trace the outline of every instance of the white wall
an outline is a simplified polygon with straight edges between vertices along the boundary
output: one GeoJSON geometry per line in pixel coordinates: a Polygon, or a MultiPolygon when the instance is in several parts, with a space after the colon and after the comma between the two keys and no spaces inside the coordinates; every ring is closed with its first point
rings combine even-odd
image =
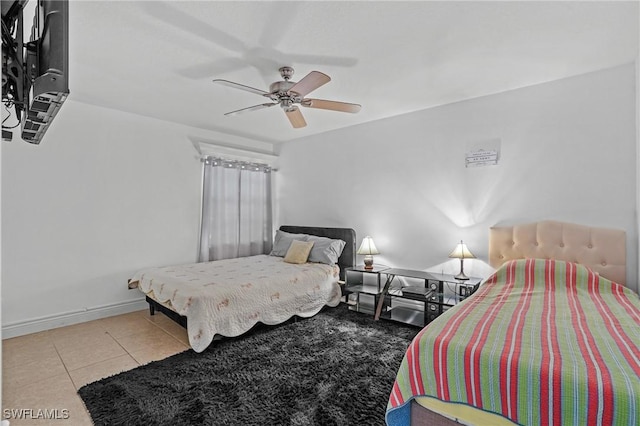
{"type": "Polygon", "coordinates": [[[2,321],[4,338],[144,307],[142,292],[127,289],[127,280],[136,270],[146,267],[196,261],[200,208],[201,164],[189,136],[194,134],[193,129],[143,117],[75,102],[69,98],[38,147],[22,142],[17,131],[12,142],[2,142],[2,321]]]}
{"type": "Polygon", "coordinates": [[[487,259],[489,226],[552,219],[597,226],[620,228],[627,231],[628,280],[634,288],[637,282],[636,161],[636,102],[635,69],[632,64],[598,72],[435,108],[289,142],[281,146],[277,182],[277,224],[302,224],[318,226],[347,226],[356,229],[358,240],[370,234],[381,252],[375,262],[393,266],[423,269],[443,262],[461,238],[479,258],[487,259]],[[464,168],[464,153],[470,145],[500,139],[501,155],[499,165],[479,168],[464,168]]]}

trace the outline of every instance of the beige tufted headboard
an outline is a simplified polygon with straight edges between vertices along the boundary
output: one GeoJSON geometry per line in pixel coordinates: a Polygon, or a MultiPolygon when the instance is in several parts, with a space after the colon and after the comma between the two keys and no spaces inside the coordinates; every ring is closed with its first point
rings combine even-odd
{"type": "Polygon", "coordinates": [[[539,258],[563,260],[583,264],[607,279],[626,285],[626,233],[621,230],[602,228],[597,228],[574,224],[554,221],[542,221],[534,223],[504,227],[494,227],[490,228],[489,249],[489,262],[492,267],[496,268],[509,260],[527,258],[539,258]]]}

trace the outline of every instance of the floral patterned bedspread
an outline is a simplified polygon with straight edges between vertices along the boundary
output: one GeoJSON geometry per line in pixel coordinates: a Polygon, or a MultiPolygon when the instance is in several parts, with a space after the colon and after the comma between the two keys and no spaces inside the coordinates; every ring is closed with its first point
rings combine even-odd
{"type": "Polygon", "coordinates": [[[258,322],[271,325],[282,323],[293,316],[308,317],[315,315],[326,305],[337,306],[342,294],[338,283],[339,275],[339,266],[316,263],[296,264],[285,263],[281,257],[265,255],[141,270],[132,277],[132,282],[137,281],[140,290],[159,302],[170,305],[173,310],[186,317],[190,344],[196,352],[201,352],[207,348],[216,334],[231,337],[243,334],[258,322]]]}

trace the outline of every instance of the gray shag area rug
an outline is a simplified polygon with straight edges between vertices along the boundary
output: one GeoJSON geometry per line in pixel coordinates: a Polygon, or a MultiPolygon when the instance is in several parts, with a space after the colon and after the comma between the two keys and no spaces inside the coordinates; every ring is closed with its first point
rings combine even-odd
{"type": "Polygon", "coordinates": [[[398,369],[407,347],[420,329],[386,321],[374,321],[371,316],[350,311],[342,304],[335,308],[328,308],[314,317],[271,327],[261,326],[240,337],[215,341],[208,349],[199,354],[190,350],[84,386],[78,392],[97,425],[383,425],[387,402],[398,369]]]}

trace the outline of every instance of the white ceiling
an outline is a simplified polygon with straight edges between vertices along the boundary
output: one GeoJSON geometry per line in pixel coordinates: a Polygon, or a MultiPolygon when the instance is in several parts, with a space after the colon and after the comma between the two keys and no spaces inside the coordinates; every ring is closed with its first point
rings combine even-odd
{"type": "Polygon", "coordinates": [[[535,2],[523,1],[505,2],[357,1],[315,2],[178,1],[70,1],[70,99],[250,139],[275,143],[436,106],[633,62],[639,53],[639,2],[535,2]],[[308,127],[294,130],[279,107],[232,116],[222,115],[226,112],[266,102],[264,97],[211,83],[212,78],[222,78],[266,90],[269,84],[280,79],[278,68],[284,65],[295,67],[295,82],[314,69],[328,74],[333,80],[308,95],[312,97],[363,104],[358,114],[302,108],[308,127]]]}

